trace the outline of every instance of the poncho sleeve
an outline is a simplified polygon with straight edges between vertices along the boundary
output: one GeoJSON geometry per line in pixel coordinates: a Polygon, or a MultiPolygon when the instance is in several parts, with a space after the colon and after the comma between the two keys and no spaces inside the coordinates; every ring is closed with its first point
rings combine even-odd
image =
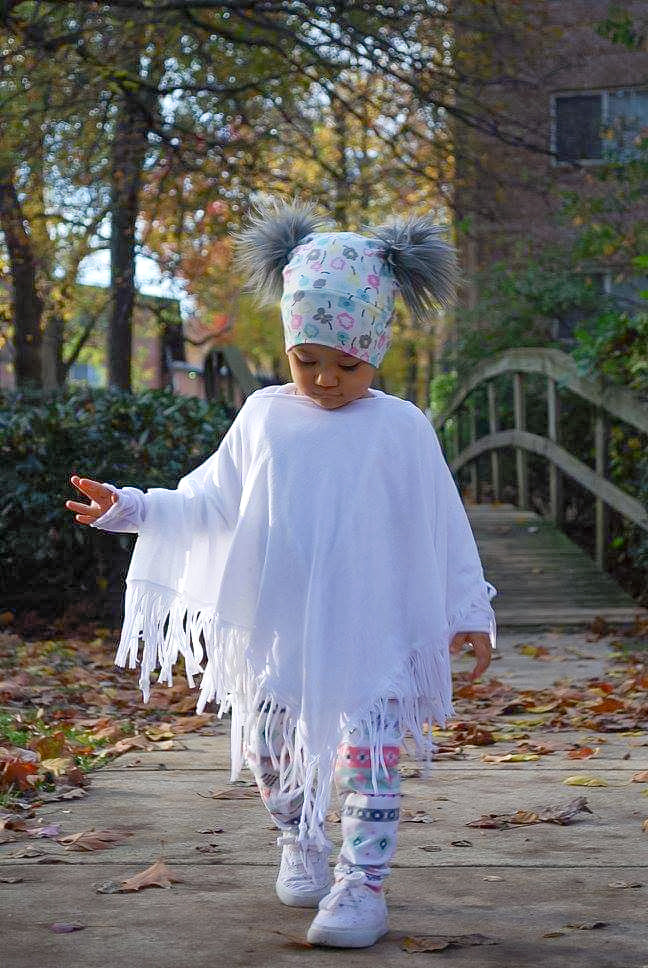
{"type": "Polygon", "coordinates": [[[436,551],[441,574],[446,576],[445,598],[447,619],[450,636],[461,631],[481,631],[490,634],[492,648],[496,647],[496,626],[494,613],[490,602],[497,590],[485,580],[477,547],[468,518],[452,475],[444,457],[436,432],[426,417],[419,422],[421,455],[424,465],[428,462],[430,475],[435,483],[436,522],[435,535],[436,551]]]}
{"type": "Polygon", "coordinates": [[[184,656],[187,675],[192,685],[194,675],[202,671],[203,648],[200,622],[205,622],[214,609],[233,534],[238,521],[245,469],[242,426],[247,413],[245,404],[214,454],[180,481],[176,489],[157,488],[138,493],[137,538],[127,577],[124,622],[116,662],[133,668],[141,661],[140,683],[146,700],[149,692],[149,676],[159,666],[161,681],[171,684],[173,667],[180,653],[184,656]],[[141,659],[138,654],[141,640],[144,644],[141,659]]]}

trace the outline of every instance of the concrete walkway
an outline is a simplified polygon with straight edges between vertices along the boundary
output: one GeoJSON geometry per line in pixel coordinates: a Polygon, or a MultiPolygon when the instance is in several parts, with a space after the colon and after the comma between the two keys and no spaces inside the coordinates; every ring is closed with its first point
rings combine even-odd
{"type": "MultiPolygon", "coordinates": [[[[633,773],[648,768],[648,733],[606,733],[533,731],[530,738],[563,745],[571,741],[601,746],[598,757],[581,762],[568,759],[564,750],[528,763],[485,763],[482,754],[507,752],[514,744],[466,749],[464,758],[437,761],[431,779],[406,778],[403,810],[425,812],[431,822],[404,822],[388,895],[392,930],[373,950],[357,951],[307,948],[302,941],[313,912],[282,907],[273,892],[278,850],[265,813],[251,786],[229,786],[227,724],[217,724],[212,735],[180,736],[170,751],[131,752],[96,774],[84,800],[49,804],[37,816],[62,823],[64,835],[82,830],[126,827],[134,833],[125,843],[101,852],[73,853],[50,841],[29,841],[44,853],[32,859],[12,859],[17,844],[0,846],[0,964],[9,968],[216,968],[220,966],[449,965],[453,968],[580,968],[648,966],[648,834],[640,828],[648,813],[647,784],[629,782],[633,773]],[[485,813],[515,812],[564,803],[584,794],[591,809],[566,827],[547,823],[501,830],[472,829],[465,824],[485,813]],[[181,881],[168,890],[150,888],[135,894],[96,893],[99,886],[131,876],[162,856],[181,881]],[[412,953],[403,948],[406,937],[479,934],[497,943],[476,947],[449,947],[440,952],[412,953]],[[578,772],[605,778],[609,786],[588,788],[564,786],[565,778],[578,772]],[[64,935],[50,931],[54,922],[78,923],[85,929],[64,935]],[[235,789],[241,799],[213,798],[212,792],[235,789]],[[2,883],[2,878],[19,878],[20,883],[2,883]]],[[[588,642],[583,634],[533,633],[503,633],[491,675],[526,689],[611,675],[607,641],[588,642]],[[551,661],[536,661],[513,648],[522,641],[551,648],[551,661]]],[[[339,844],[340,824],[331,824],[331,836],[339,844]]]]}

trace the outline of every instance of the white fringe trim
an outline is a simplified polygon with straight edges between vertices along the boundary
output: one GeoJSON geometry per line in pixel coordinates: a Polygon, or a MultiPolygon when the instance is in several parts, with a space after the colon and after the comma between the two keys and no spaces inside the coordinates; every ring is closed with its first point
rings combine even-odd
{"type": "MultiPolygon", "coordinates": [[[[312,750],[305,737],[305,725],[294,710],[274,693],[250,665],[247,654],[251,631],[223,622],[213,608],[191,604],[168,589],[135,580],[127,586],[125,619],[116,659],[118,666],[140,667],[139,685],[146,703],[150,697],[150,676],[159,667],[159,681],[172,685],[172,669],[180,654],[184,657],[188,682],[193,688],[195,674],[203,673],[196,711],[200,713],[213,699],[219,703],[218,717],[231,710],[231,780],[237,779],[244,764],[246,748],[252,735],[262,728],[274,769],[278,771],[281,792],[303,792],[303,807],[298,830],[301,846],[328,847],[323,825],[330,800],[337,749],[312,750]],[[280,722],[279,743],[273,744],[271,739],[280,722]]],[[[371,751],[372,781],[376,794],[380,771],[387,775],[383,752],[390,721],[396,716],[403,731],[411,733],[417,752],[429,766],[436,746],[432,738],[432,724],[444,725],[454,712],[451,700],[451,680],[447,641],[431,644],[425,655],[412,651],[402,669],[378,685],[378,697],[340,724],[340,729],[358,727],[366,731],[371,751]]]]}

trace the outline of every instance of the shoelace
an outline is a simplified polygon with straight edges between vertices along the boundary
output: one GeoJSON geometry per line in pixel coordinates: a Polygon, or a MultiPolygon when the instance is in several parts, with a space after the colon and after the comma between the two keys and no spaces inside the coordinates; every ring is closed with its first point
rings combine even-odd
{"type": "Polygon", "coordinates": [[[357,870],[347,873],[338,881],[334,884],[329,893],[320,903],[320,909],[332,911],[344,901],[350,901],[352,904],[360,900],[362,896],[358,889],[368,884],[368,879],[365,872],[357,870]]]}

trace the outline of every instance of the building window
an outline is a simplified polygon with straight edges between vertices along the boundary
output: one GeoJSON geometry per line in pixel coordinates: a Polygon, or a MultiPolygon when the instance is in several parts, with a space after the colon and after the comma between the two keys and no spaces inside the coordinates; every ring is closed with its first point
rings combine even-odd
{"type": "MultiPolygon", "coordinates": [[[[621,273],[602,269],[598,269],[585,274],[593,292],[601,297],[601,310],[612,308],[618,312],[624,312],[632,316],[638,312],[646,310],[648,297],[648,277],[621,273]]],[[[575,341],[574,333],[577,328],[587,321],[593,314],[580,309],[568,311],[552,321],[551,332],[552,338],[561,341],[571,348],[575,341]]]]}
{"type": "Polygon", "coordinates": [[[92,364],[81,362],[76,362],[70,368],[68,375],[68,380],[73,383],[86,383],[91,386],[98,387],[104,385],[104,379],[99,369],[92,364]]]}
{"type": "Polygon", "coordinates": [[[552,148],[556,162],[567,162],[596,163],[611,157],[627,160],[635,156],[638,138],[648,136],[648,90],[621,89],[606,91],[557,94],[552,97],[552,148]]]}

